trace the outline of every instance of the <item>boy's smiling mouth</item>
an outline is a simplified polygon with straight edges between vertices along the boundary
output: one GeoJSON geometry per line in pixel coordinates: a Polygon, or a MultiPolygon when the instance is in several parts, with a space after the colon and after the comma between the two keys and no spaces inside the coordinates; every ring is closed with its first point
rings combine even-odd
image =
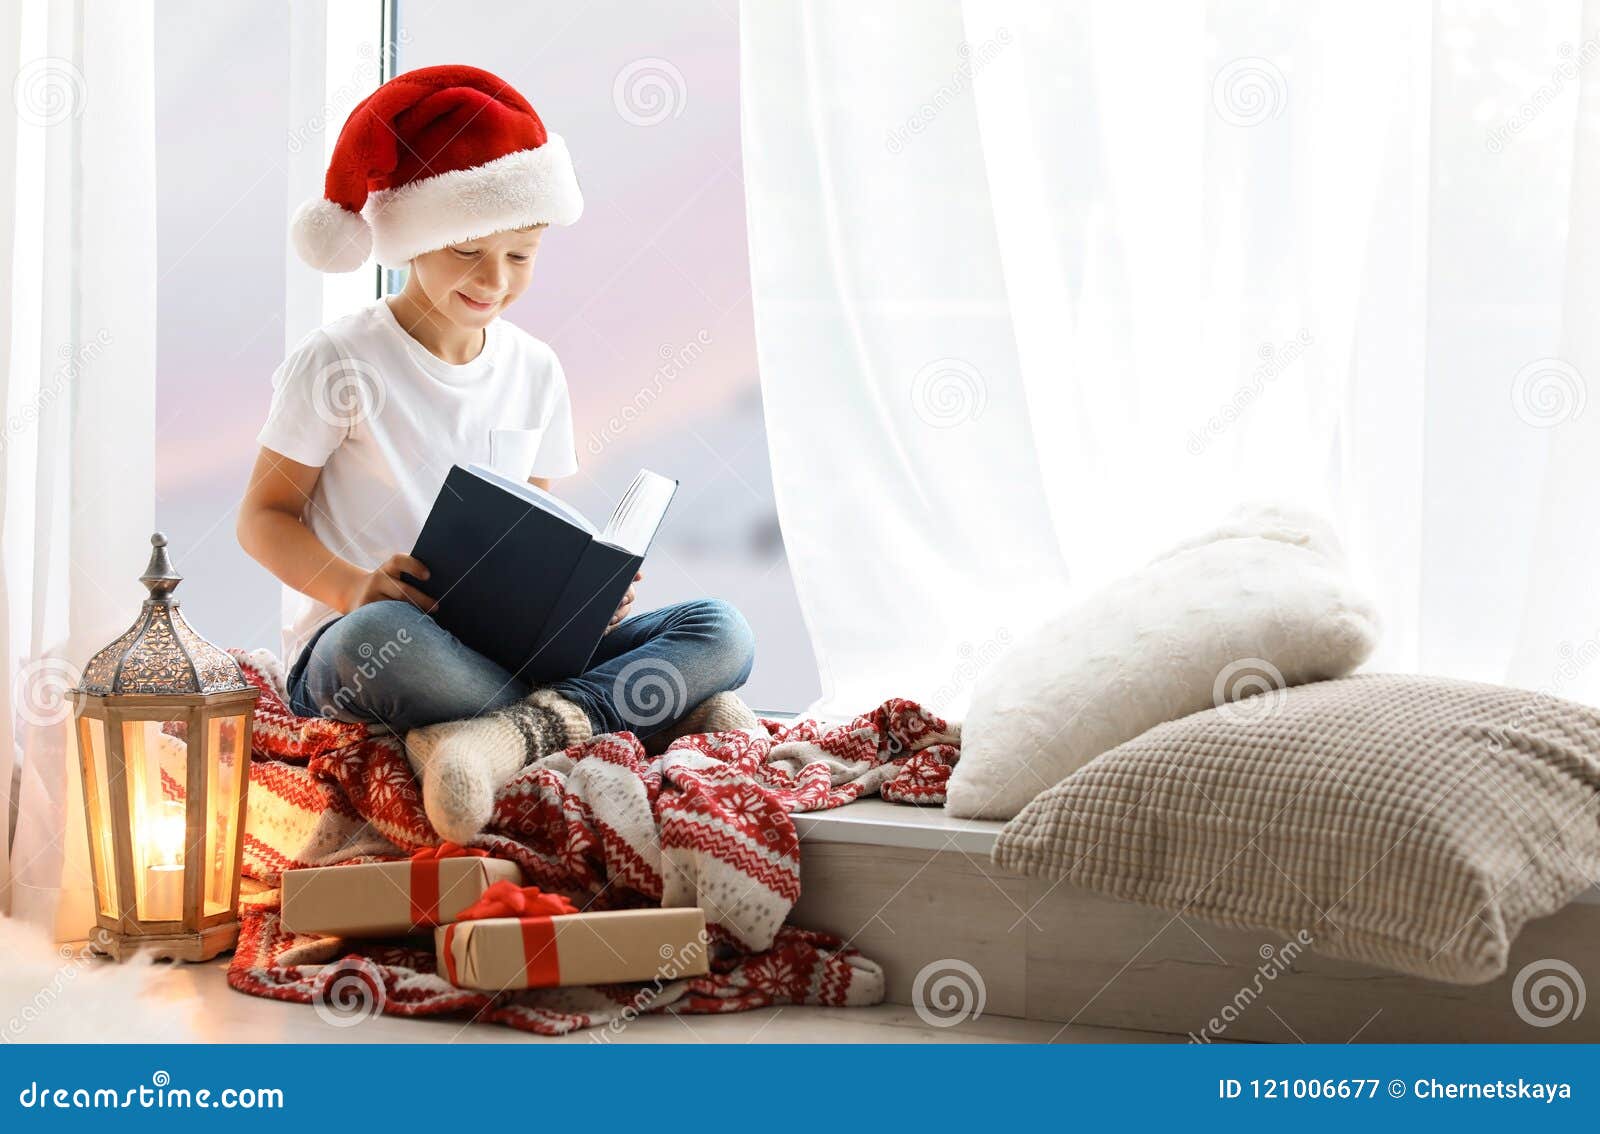
{"type": "Polygon", "coordinates": [[[486,312],[491,310],[497,305],[497,301],[479,301],[458,290],[454,293],[472,310],[480,312],[486,312]]]}

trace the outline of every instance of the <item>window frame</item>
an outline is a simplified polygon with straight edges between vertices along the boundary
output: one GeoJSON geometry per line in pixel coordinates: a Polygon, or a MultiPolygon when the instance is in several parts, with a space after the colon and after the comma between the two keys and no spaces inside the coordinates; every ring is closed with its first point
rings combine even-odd
{"type": "MultiPolygon", "coordinates": [[[[321,143],[290,148],[287,164],[287,199],[291,211],[315,192],[319,193],[342,125],[356,105],[395,74],[398,39],[398,0],[370,0],[361,4],[323,0],[290,6],[290,125],[314,123],[321,143]]],[[[322,273],[301,262],[291,246],[286,249],[284,345],[288,352],[313,330],[397,290],[404,275],[370,264],[353,273],[322,273]]]]}

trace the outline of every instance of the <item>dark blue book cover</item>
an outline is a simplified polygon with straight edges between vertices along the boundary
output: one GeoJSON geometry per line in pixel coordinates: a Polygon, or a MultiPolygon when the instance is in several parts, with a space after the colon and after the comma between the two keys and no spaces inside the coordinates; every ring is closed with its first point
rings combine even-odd
{"type": "Polygon", "coordinates": [[[643,470],[624,495],[604,529],[597,529],[567,504],[532,485],[510,480],[480,466],[451,468],[411,553],[431,571],[429,579],[414,584],[439,603],[432,616],[467,646],[487,656],[531,685],[577,675],[587,667],[611,618],[639,567],[676,488],[676,482],[643,470]]]}

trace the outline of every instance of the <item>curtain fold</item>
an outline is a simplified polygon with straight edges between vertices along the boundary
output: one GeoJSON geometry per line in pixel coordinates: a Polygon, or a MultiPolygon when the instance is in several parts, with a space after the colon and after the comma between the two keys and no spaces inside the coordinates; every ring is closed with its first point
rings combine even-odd
{"type": "Polygon", "coordinates": [[[1592,200],[1600,147],[1600,101],[1590,97],[1600,46],[1594,3],[1563,0],[1531,10],[1354,2],[1228,9],[1187,4],[978,0],[871,6],[793,1],[743,5],[744,151],[758,346],[780,519],[825,681],[817,712],[856,712],[883,694],[911,694],[958,715],[985,648],[1249,499],[1282,499],[1322,510],[1336,522],[1386,621],[1377,666],[1507,682],[1600,701],[1600,591],[1587,581],[1598,551],[1588,488],[1600,473],[1600,420],[1586,398],[1600,364],[1592,328],[1600,265],[1592,200]],[[950,390],[977,393],[920,413],[915,394],[931,359],[950,390]]]}
{"type": "Polygon", "coordinates": [[[8,804],[9,855],[1,879],[7,912],[50,927],[61,939],[84,936],[93,919],[81,796],[66,693],[90,655],[130,624],[140,598],[135,582],[147,555],[154,510],[156,263],[154,142],[153,17],[150,3],[103,0],[22,0],[6,7],[2,35],[16,112],[0,137],[0,348],[6,356],[4,445],[0,452],[0,523],[4,571],[0,586],[0,645],[5,657],[4,713],[0,713],[0,771],[8,804]]]}
{"type": "Polygon", "coordinates": [[[1569,368],[1545,367],[1543,396],[1533,394],[1532,382],[1517,394],[1551,411],[1549,442],[1538,495],[1531,549],[1538,570],[1532,571],[1521,612],[1520,636],[1511,671],[1514,679],[1565,696],[1600,700],[1600,588],[1595,585],[1596,564],[1600,564],[1600,536],[1592,496],[1580,486],[1594,483],[1600,449],[1600,407],[1584,407],[1600,373],[1600,269],[1600,147],[1594,140],[1600,121],[1600,79],[1592,64],[1600,61],[1600,5],[1591,0],[1583,5],[1575,83],[1581,111],[1570,124],[1571,170],[1566,207],[1566,239],[1560,357],[1569,368]]]}
{"type": "Polygon", "coordinates": [[[1043,494],[982,165],[969,158],[979,141],[970,99],[955,98],[923,128],[919,98],[944,100],[957,60],[940,49],[962,39],[959,9],[905,3],[747,6],[742,22],[743,132],[758,349],[778,505],[789,559],[821,668],[820,711],[852,713],[888,695],[924,689],[929,700],[959,701],[972,672],[1025,626],[1040,594],[1064,585],[1064,573],[1043,494]]]}

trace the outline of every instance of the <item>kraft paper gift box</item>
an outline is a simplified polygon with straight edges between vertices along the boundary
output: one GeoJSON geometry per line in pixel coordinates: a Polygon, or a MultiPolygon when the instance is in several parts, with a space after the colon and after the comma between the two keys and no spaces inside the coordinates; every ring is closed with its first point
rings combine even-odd
{"type": "Polygon", "coordinates": [[[522,874],[516,862],[488,857],[484,852],[447,845],[420,851],[411,860],[290,870],[283,873],[280,922],[289,931],[355,937],[395,936],[430,929],[448,922],[479,900],[488,888],[499,881],[515,886],[522,874]]]}
{"type": "MultiPolygon", "coordinates": [[[[435,939],[439,971],[456,987],[495,991],[509,989],[674,980],[708,973],[709,948],[703,911],[695,907],[472,918],[436,928],[435,939]]],[[[490,904],[494,889],[485,895],[484,904],[490,904]]]]}

